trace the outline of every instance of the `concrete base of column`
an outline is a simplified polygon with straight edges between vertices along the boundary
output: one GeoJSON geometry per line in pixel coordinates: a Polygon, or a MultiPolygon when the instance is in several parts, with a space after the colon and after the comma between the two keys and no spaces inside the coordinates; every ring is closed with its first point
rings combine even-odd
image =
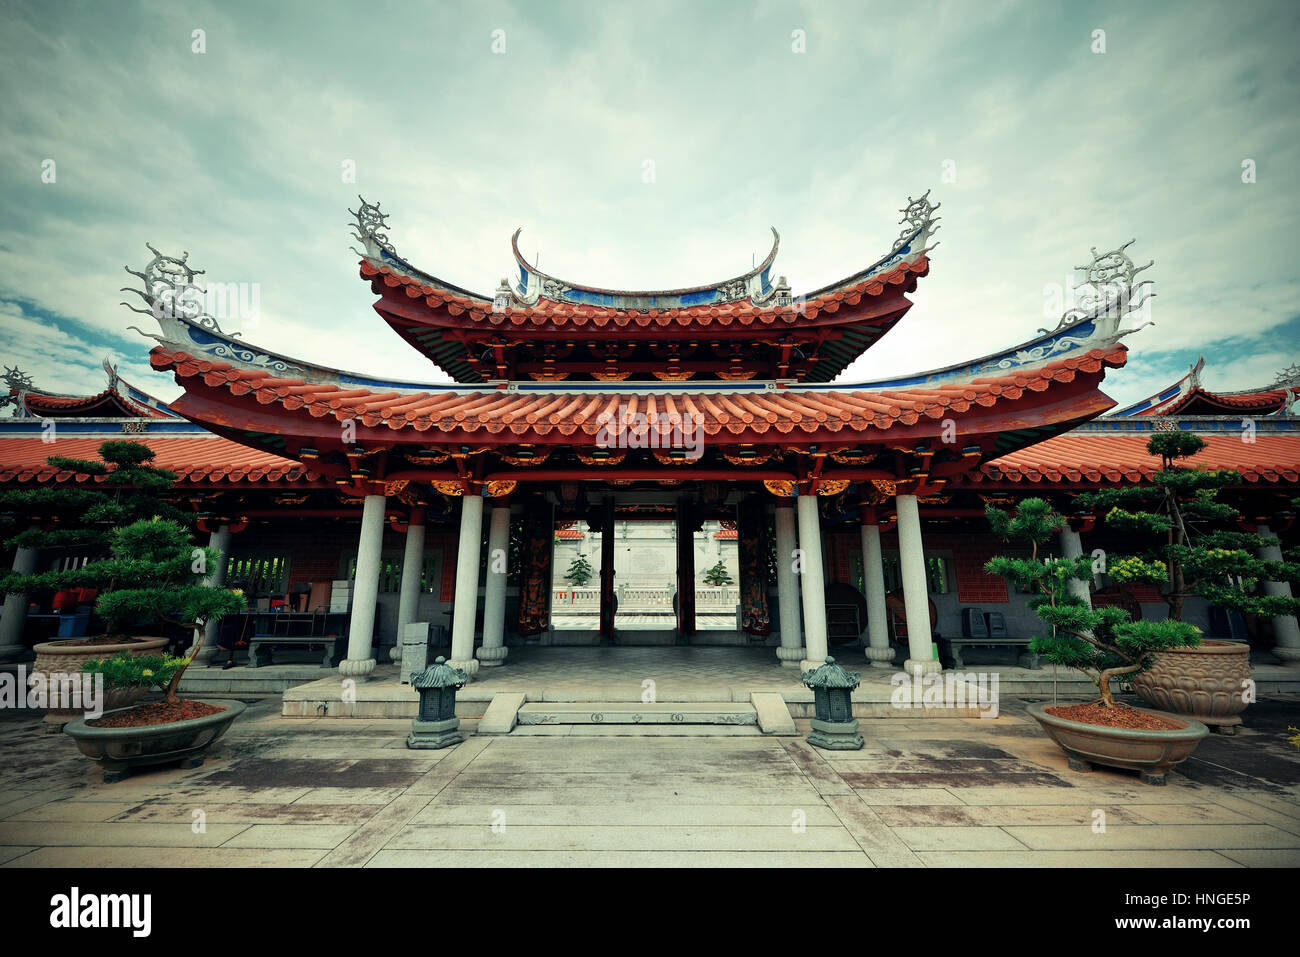
{"type": "Polygon", "coordinates": [[[478,673],[480,666],[480,661],[472,658],[467,660],[457,659],[448,660],[446,664],[453,668],[460,669],[471,679],[478,673]]]}
{"type": "Polygon", "coordinates": [[[775,649],[776,655],[782,666],[786,667],[795,668],[799,667],[806,654],[806,649],[802,646],[789,647],[785,646],[779,646],[775,649]]]}
{"type": "Polygon", "coordinates": [[[824,658],[819,660],[805,659],[799,662],[800,673],[817,669],[826,663],[824,658]]]}
{"type": "Polygon", "coordinates": [[[502,646],[493,648],[481,647],[476,650],[475,654],[482,667],[491,667],[502,666],[508,654],[508,648],[502,646]]]}
{"type": "Polygon", "coordinates": [[[364,681],[373,671],[376,665],[374,657],[364,659],[343,659],[338,666],[339,673],[344,677],[349,677],[359,681],[364,681]]]}
{"type": "Polygon", "coordinates": [[[23,645],[16,644],[14,645],[0,645],[0,663],[11,663],[34,659],[34,652],[29,648],[23,645]]]}
{"type": "Polygon", "coordinates": [[[894,664],[895,650],[891,647],[885,647],[881,648],[873,647],[866,647],[864,651],[870,667],[885,668],[893,668],[894,664]]]}
{"type": "Polygon", "coordinates": [[[915,659],[907,659],[903,665],[903,670],[909,674],[914,674],[918,669],[923,673],[930,673],[942,671],[942,665],[940,661],[932,659],[917,660],[915,659]]]}
{"type": "Polygon", "coordinates": [[[1291,666],[1300,666],[1300,648],[1296,648],[1283,646],[1276,646],[1272,649],[1272,653],[1281,660],[1284,665],[1291,666]]]}

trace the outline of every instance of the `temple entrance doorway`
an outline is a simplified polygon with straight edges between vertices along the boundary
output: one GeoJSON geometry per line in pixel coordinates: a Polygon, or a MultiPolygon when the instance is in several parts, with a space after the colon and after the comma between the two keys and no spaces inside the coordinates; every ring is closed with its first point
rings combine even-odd
{"type": "Polygon", "coordinates": [[[710,643],[709,638],[736,631],[739,597],[736,531],[717,521],[705,521],[700,529],[681,531],[682,523],[672,512],[648,518],[617,518],[608,523],[558,522],[555,537],[552,623],[557,643],[649,644],[710,643]]]}

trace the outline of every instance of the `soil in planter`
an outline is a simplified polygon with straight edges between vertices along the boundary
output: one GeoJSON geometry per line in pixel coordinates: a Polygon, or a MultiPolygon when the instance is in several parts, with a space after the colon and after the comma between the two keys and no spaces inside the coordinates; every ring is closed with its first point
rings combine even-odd
{"type": "Polygon", "coordinates": [[[182,700],[175,704],[170,704],[164,701],[139,705],[124,711],[86,722],[87,726],[109,728],[139,727],[166,724],[216,714],[229,709],[191,700],[182,700]]]}
{"type": "Polygon", "coordinates": [[[1047,713],[1057,717],[1082,723],[1115,728],[1146,730],[1180,730],[1186,728],[1186,724],[1167,717],[1144,711],[1119,703],[1112,707],[1106,707],[1097,702],[1087,704],[1050,707],[1042,709],[1047,713]]]}

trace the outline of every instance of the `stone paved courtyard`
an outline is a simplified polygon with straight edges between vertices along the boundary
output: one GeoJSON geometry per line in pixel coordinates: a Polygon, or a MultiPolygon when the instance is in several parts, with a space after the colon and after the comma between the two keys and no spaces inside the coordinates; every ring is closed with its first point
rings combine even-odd
{"type": "Polygon", "coordinates": [[[474,737],[444,752],[405,749],[406,720],[280,718],[278,695],[256,699],[199,770],[155,770],[109,786],[65,736],[43,734],[36,717],[12,712],[0,722],[0,862],[5,866],[606,866],[790,865],[815,867],[936,866],[1243,867],[1300,865],[1300,752],[1284,740],[1300,709],[1291,695],[1263,700],[1249,712],[1250,728],[1234,738],[1211,736],[1164,788],[1145,786],[1125,772],[1075,773],[1013,699],[997,719],[887,718],[862,720],[867,747],[859,752],[822,753],[796,737],[646,737],[597,728],[575,735],[474,737]],[[1093,828],[1104,812],[1104,833],[1093,828]]]}

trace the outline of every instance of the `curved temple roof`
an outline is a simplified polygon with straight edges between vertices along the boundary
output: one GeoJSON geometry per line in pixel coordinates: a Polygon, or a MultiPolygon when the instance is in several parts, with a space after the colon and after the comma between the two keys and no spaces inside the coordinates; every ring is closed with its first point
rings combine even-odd
{"type": "Polygon", "coordinates": [[[108,378],[107,388],[90,396],[55,393],[35,388],[30,378],[14,367],[3,377],[9,388],[8,395],[2,404],[12,404],[15,408],[15,416],[47,419],[96,417],[103,418],[176,418],[167,404],[122,379],[109,359],[105,358],[102,364],[108,378]]]}
{"type": "Polygon", "coordinates": [[[1147,398],[1115,412],[1114,416],[1218,415],[1246,414],[1269,415],[1285,411],[1293,402],[1300,398],[1300,371],[1294,366],[1280,373],[1273,386],[1232,392],[1213,392],[1201,386],[1201,378],[1205,365],[1205,358],[1201,355],[1183,378],[1147,398]]]}
{"type": "Polygon", "coordinates": [[[770,298],[773,290],[769,272],[778,251],[780,241],[779,232],[772,226],[773,242],[771,250],[763,262],[749,271],[733,278],[714,283],[687,288],[658,291],[621,291],[577,284],[555,278],[528,264],[519,249],[518,241],[522,228],[516,230],[511,241],[512,251],[520,272],[520,281],[514,290],[521,301],[535,301],[540,298],[577,305],[592,305],[621,310],[680,309],[685,307],[733,302],[747,297],[759,301],[770,298]]]}

